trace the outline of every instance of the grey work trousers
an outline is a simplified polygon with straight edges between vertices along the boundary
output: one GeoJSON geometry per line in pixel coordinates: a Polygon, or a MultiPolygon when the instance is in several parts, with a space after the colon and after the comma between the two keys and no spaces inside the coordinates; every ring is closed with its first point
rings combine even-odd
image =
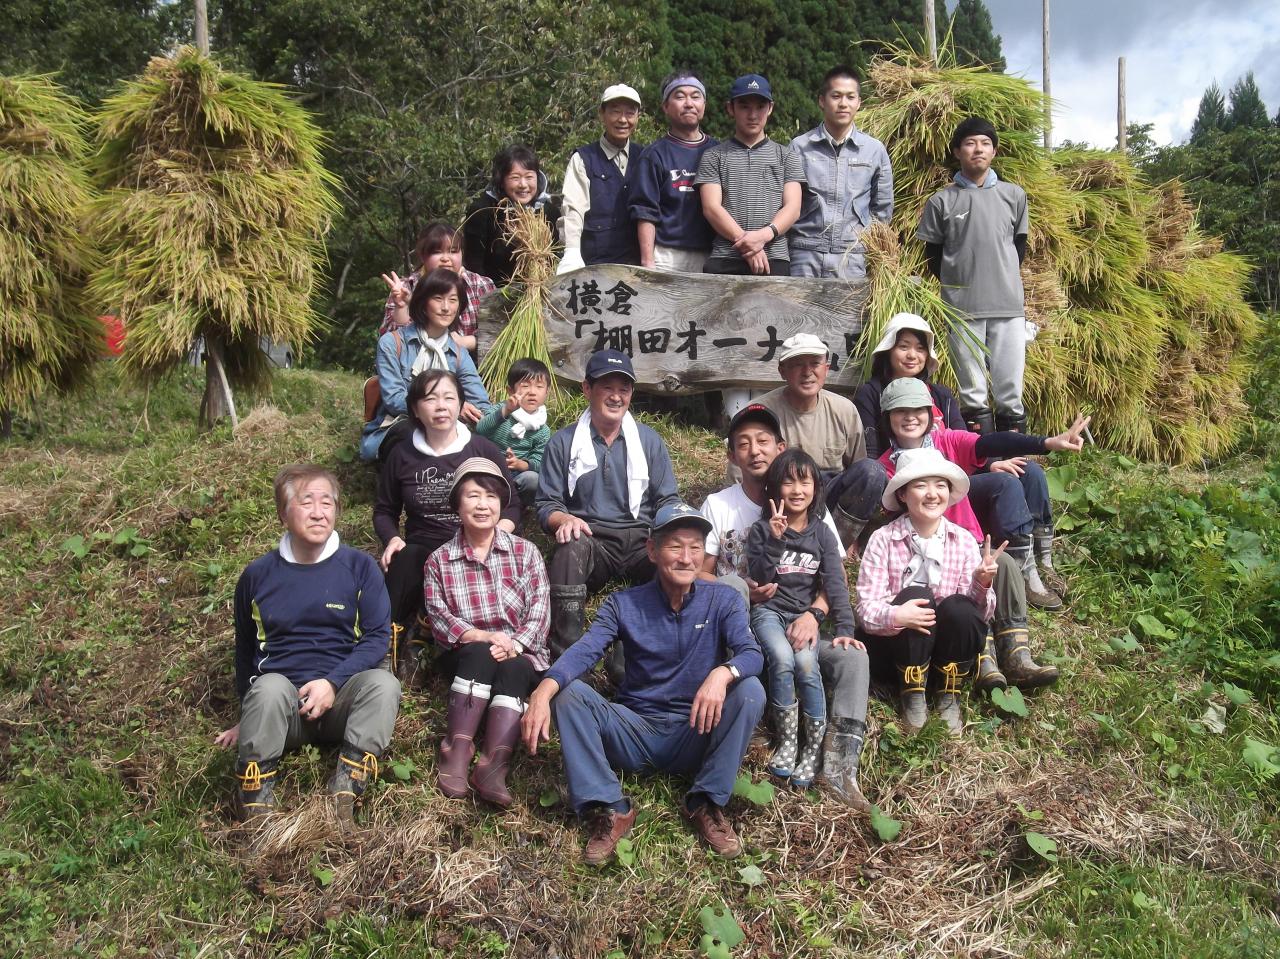
{"type": "Polygon", "coordinates": [[[826,252],[815,250],[800,249],[793,244],[791,248],[791,276],[816,278],[821,277],[857,280],[866,278],[866,266],[865,255],[860,249],[856,250],[852,249],[841,252],[826,252]]]}
{"type": "Polygon", "coordinates": [[[855,647],[837,647],[827,636],[820,636],[818,642],[818,661],[829,702],[828,719],[838,718],[865,721],[867,709],[870,672],[867,652],[855,647]]]}
{"type": "Polygon", "coordinates": [[[966,317],[963,324],[969,333],[962,332],[958,323],[949,335],[948,342],[953,366],[960,389],[961,408],[966,412],[991,409],[998,415],[1010,417],[1024,416],[1022,397],[1027,338],[1025,316],[1010,317],[978,319],[966,317]],[[989,371],[994,406],[988,406],[987,375],[989,371]],[[985,353],[977,346],[978,342],[986,347],[985,353]]]}
{"type": "Polygon", "coordinates": [[[287,750],[311,743],[344,744],[356,750],[380,756],[390,742],[401,696],[400,684],[392,673],[383,669],[370,669],[352,676],[337,693],[330,709],[317,720],[305,720],[299,715],[299,690],[281,673],[265,673],[254,681],[242,701],[238,753],[240,764],[274,762],[287,750]]]}

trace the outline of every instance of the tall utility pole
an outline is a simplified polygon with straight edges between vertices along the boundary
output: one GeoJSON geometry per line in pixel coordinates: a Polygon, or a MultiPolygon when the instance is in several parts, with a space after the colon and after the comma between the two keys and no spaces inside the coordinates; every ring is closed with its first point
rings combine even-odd
{"type": "Polygon", "coordinates": [[[1049,101],[1051,96],[1050,69],[1050,0],[1042,0],[1042,52],[1043,64],[1042,90],[1046,101],[1045,106],[1044,146],[1047,150],[1052,148],[1052,109],[1049,101]]]}
{"type": "Polygon", "coordinates": [[[924,0],[924,30],[926,38],[928,56],[930,63],[937,65],[937,35],[935,18],[936,14],[934,0],[924,0]]]}
{"type": "Polygon", "coordinates": [[[1117,122],[1118,126],[1117,139],[1117,145],[1119,152],[1124,153],[1127,148],[1126,72],[1126,64],[1125,57],[1121,56],[1118,60],[1118,81],[1117,122]]]}
{"type": "Polygon", "coordinates": [[[207,0],[194,0],[194,39],[197,50],[204,56],[208,56],[210,52],[208,29],[207,0]]]}

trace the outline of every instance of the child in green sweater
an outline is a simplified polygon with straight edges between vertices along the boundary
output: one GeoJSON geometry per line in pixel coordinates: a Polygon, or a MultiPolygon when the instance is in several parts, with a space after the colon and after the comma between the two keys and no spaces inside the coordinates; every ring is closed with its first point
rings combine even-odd
{"type": "Polygon", "coordinates": [[[551,435],[547,422],[546,400],[551,380],[549,369],[537,359],[525,358],[513,363],[507,375],[509,397],[505,403],[493,406],[477,425],[476,431],[505,450],[507,467],[513,476],[522,502],[526,507],[531,505],[538,489],[539,471],[544,450],[551,435]]]}

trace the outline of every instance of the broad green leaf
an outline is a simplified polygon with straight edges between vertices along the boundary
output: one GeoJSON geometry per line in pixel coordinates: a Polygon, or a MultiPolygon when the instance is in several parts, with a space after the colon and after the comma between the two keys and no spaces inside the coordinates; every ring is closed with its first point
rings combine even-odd
{"type": "Polygon", "coordinates": [[[634,864],[636,857],[633,842],[629,839],[624,837],[619,840],[616,849],[616,855],[619,862],[626,866],[630,866],[634,864]]]}
{"type": "Polygon", "coordinates": [[[757,805],[767,805],[773,801],[775,794],[775,787],[766,780],[756,784],[747,773],[741,773],[735,782],[733,794],[749,801],[757,805]]]}
{"type": "Polygon", "coordinates": [[[738,869],[738,880],[749,887],[751,887],[765,883],[765,877],[762,871],[756,865],[747,865],[738,869]]]}
{"type": "Polygon", "coordinates": [[[138,542],[129,550],[129,554],[135,558],[147,555],[155,551],[149,545],[143,542],[138,542]]]}
{"type": "Polygon", "coordinates": [[[1139,651],[1142,649],[1141,645],[1131,632],[1127,631],[1122,637],[1111,637],[1108,642],[1112,649],[1121,653],[1130,653],[1139,651]]]}
{"type": "Polygon", "coordinates": [[[539,805],[543,808],[548,808],[557,804],[560,800],[560,795],[558,790],[549,788],[542,791],[539,797],[539,805]]]}
{"type": "Polygon", "coordinates": [[[700,939],[700,947],[704,955],[712,959],[729,959],[731,954],[730,950],[742,942],[745,936],[735,917],[726,905],[714,910],[711,906],[704,906],[699,913],[699,918],[705,933],[700,939]]]}
{"type": "Polygon", "coordinates": [[[1232,703],[1237,706],[1243,706],[1249,703],[1253,698],[1251,692],[1245,689],[1228,682],[1223,682],[1223,692],[1232,703]]]}
{"type": "Polygon", "coordinates": [[[1250,737],[1246,737],[1246,745],[1242,753],[1242,758],[1258,775],[1264,778],[1271,778],[1280,773],[1280,765],[1276,764],[1280,758],[1275,747],[1250,737]]]}
{"type": "Polygon", "coordinates": [[[1011,686],[1006,689],[995,688],[991,690],[991,701],[1004,712],[1022,717],[1028,716],[1028,712],[1023,695],[1016,686],[1011,686]]]}
{"type": "Polygon", "coordinates": [[[1146,636],[1168,639],[1173,639],[1175,635],[1157,618],[1149,614],[1140,614],[1135,619],[1136,624],[1140,627],[1146,636]]]}
{"type": "Polygon", "coordinates": [[[1034,821],[1038,821],[1044,819],[1044,812],[1037,810],[1029,810],[1020,802],[1015,802],[1016,806],[1025,818],[1034,821]]]}
{"type": "Polygon", "coordinates": [[[1158,901],[1148,896],[1140,890],[1136,890],[1131,896],[1131,900],[1136,907],[1143,910],[1151,910],[1158,907],[1158,901]]]}
{"type": "Polygon", "coordinates": [[[892,842],[900,834],[903,823],[884,813],[879,806],[873,804],[870,813],[870,823],[882,842],[892,842]]]}
{"type": "Polygon", "coordinates": [[[1038,855],[1051,863],[1056,863],[1058,859],[1056,842],[1040,833],[1033,831],[1026,831],[1025,838],[1029,847],[1038,855]]]}
{"type": "Polygon", "coordinates": [[[322,887],[326,887],[332,883],[334,879],[334,874],[331,870],[320,867],[318,864],[312,866],[311,873],[316,882],[322,887]]]}
{"type": "Polygon", "coordinates": [[[63,541],[61,548],[69,552],[78,559],[83,559],[89,551],[89,547],[82,534],[76,534],[63,541]]]}
{"type": "Polygon", "coordinates": [[[396,778],[404,782],[409,781],[416,770],[416,764],[409,759],[391,763],[391,769],[396,778]]]}
{"type": "Polygon", "coordinates": [[[1076,483],[1077,473],[1076,467],[1071,466],[1056,466],[1045,470],[1049,494],[1052,499],[1067,502],[1076,502],[1081,495],[1078,491],[1069,494],[1068,490],[1076,483]]]}
{"type": "Polygon", "coordinates": [[[136,539],[138,531],[136,527],[124,527],[117,532],[112,539],[112,545],[122,545],[133,541],[136,539]]]}

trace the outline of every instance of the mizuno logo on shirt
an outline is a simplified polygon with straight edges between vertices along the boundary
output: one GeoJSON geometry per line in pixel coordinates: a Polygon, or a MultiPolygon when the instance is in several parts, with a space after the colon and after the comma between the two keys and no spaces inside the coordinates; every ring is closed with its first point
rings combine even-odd
{"type": "Polygon", "coordinates": [[[957,220],[961,220],[965,219],[969,215],[969,211],[964,211],[966,212],[955,214],[953,215],[952,219],[957,220]]]}
{"type": "Polygon", "coordinates": [[[341,610],[345,610],[345,605],[337,603],[326,603],[326,608],[330,609],[341,610]]]}

